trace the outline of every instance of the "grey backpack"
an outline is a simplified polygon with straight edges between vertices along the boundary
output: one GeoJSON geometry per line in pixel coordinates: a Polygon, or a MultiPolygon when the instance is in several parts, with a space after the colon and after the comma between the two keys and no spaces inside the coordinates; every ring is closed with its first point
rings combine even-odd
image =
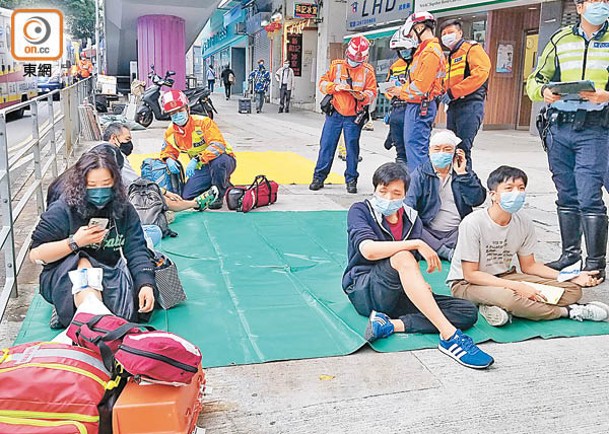
{"type": "Polygon", "coordinates": [[[137,212],[143,225],[157,225],[161,230],[164,237],[169,236],[174,237],[178,234],[169,228],[166,213],[168,209],[159,185],[152,181],[142,178],[138,178],[129,186],[128,193],[129,199],[137,212]]]}

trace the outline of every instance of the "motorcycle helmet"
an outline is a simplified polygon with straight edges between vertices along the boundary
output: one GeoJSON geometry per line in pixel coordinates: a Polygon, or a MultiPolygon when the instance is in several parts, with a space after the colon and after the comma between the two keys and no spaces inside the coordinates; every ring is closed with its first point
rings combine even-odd
{"type": "Polygon", "coordinates": [[[167,113],[181,108],[188,105],[189,101],[185,94],[181,91],[172,89],[168,91],[163,94],[161,99],[163,110],[167,113]]]}
{"type": "Polygon", "coordinates": [[[356,36],[351,39],[345,52],[346,58],[354,62],[359,63],[366,61],[368,57],[370,44],[368,40],[363,36],[356,36]]]}

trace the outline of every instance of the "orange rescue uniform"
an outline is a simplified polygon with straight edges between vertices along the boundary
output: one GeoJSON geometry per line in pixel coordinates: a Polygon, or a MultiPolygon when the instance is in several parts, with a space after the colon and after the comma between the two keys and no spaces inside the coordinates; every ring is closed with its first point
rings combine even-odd
{"type": "Polygon", "coordinates": [[[402,86],[399,98],[409,103],[420,103],[423,101],[430,101],[443,93],[443,82],[446,72],[446,61],[439,42],[438,38],[432,38],[421,43],[414,54],[412,61],[407,73],[407,80],[404,86],[402,86]]]}
{"type": "Polygon", "coordinates": [[[197,157],[202,164],[206,164],[225,153],[234,157],[233,149],[225,140],[216,123],[211,119],[207,117],[195,115],[191,115],[186,125],[182,127],[172,123],[165,132],[164,139],[164,143],[161,152],[161,159],[166,160],[167,158],[178,159],[180,152],[185,152],[192,158],[197,157]]]}
{"type": "Polygon", "coordinates": [[[83,59],[79,61],[79,63],[78,67],[81,78],[87,78],[91,75],[93,71],[93,67],[92,63],[88,60],[87,59],[83,59]]]}
{"type": "Polygon", "coordinates": [[[467,97],[470,95],[484,99],[486,96],[487,84],[491,66],[490,58],[481,45],[474,41],[467,41],[461,40],[450,53],[447,64],[447,74],[444,82],[444,86],[451,99],[457,99],[467,97]]]}
{"type": "Polygon", "coordinates": [[[355,116],[357,111],[363,107],[372,103],[377,94],[377,86],[374,68],[370,64],[366,63],[354,68],[348,65],[346,60],[341,59],[332,61],[329,69],[321,78],[319,82],[319,89],[324,94],[334,95],[332,103],[337,112],[344,116],[355,116]],[[335,89],[338,84],[348,85],[349,77],[352,81],[352,90],[361,91],[364,95],[364,99],[357,102],[357,107],[355,98],[349,92],[339,91],[335,89]]]}

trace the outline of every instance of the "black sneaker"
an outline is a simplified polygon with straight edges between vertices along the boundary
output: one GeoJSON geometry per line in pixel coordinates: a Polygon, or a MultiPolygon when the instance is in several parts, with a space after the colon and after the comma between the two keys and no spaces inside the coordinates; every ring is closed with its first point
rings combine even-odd
{"type": "Polygon", "coordinates": [[[207,207],[211,210],[218,210],[222,208],[223,204],[223,199],[224,198],[220,197],[208,205],[210,206],[207,207]]]}
{"type": "Polygon", "coordinates": [[[346,183],[347,192],[351,194],[356,194],[357,192],[357,181],[350,181],[346,183]]]}
{"type": "Polygon", "coordinates": [[[283,109],[279,109],[278,113],[283,113],[283,109]]]}
{"type": "Polygon", "coordinates": [[[312,182],[309,186],[309,189],[313,191],[315,191],[319,190],[324,187],[324,182],[321,180],[315,179],[314,178],[312,182]]]}

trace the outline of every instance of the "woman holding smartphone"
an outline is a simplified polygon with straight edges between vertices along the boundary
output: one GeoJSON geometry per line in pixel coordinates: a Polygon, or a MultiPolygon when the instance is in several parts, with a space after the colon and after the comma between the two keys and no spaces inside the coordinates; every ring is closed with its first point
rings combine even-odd
{"type": "Polygon", "coordinates": [[[44,266],[40,279],[40,291],[45,300],[53,304],[56,312],[51,321],[51,328],[68,327],[77,307],[89,297],[94,297],[101,301],[115,314],[131,321],[138,321],[140,315],[153,311],[155,281],[151,258],[147,249],[139,217],[127,198],[115,156],[106,150],[87,152],[80,158],[67,178],[65,190],[60,199],[52,203],[42,216],[32,236],[30,260],[44,266]]]}

